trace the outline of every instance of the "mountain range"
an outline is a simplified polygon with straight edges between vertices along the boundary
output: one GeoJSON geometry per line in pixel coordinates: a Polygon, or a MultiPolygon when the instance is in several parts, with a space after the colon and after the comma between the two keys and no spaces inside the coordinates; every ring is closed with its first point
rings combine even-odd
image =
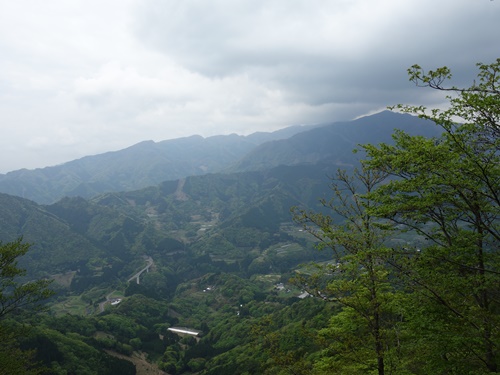
{"type": "MultiPolygon", "coordinates": [[[[299,206],[320,209],[319,198],[329,198],[329,179],[338,168],[350,168],[358,164],[360,156],[351,150],[361,143],[390,142],[393,129],[400,128],[412,134],[437,135],[437,127],[430,123],[408,115],[383,112],[346,123],[336,123],[310,128],[293,128],[274,134],[258,134],[247,137],[232,135],[204,139],[197,136],[159,143],[143,142],[122,151],[93,156],[56,166],[33,171],[23,170],[9,173],[0,179],[0,189],[10,194],[0,194],[0,240],[6,242],[21,236],[33,245],[33,249],[22,259],[22,265],[29,270],[29,274],[41,276],[88,267],[98,259],[101,265],[97,268],[122,266],[141,254],[156,255],[161,258],[177,249],[183,249],[176,257],[190,263],[196,257],[210,256],[209,265],[218,260],[231,263],[244,261],[268,264],[270,259],[264,250],[289,236],[280,225],[291,221],[290,206],[299,206]],[[188,175],[200,163],[210,166],[211,173],[188,175]],[[163,170],[163,174],[183,177],[159,182],[158,170],[163,170]],[[238,159],[235,149],[242,155],[245,147],[249,150],[238,159]],[[32,200],[14,195],[32,196],[32,200]],[[253,247],[261,250],[248,253],[253,247]]],[[[302,256],[293,255],[294,262],[311,253],[303,252],[302,256]]],[[[279,268],[290,263],[281,258],[279,268]]]]}
{"type": "Polygon", "coordinates": [[[41,204],[50,204],[66,196],[80,196],[86,198],[108,192],[129,191],[155,185],[168,180],[175,180],[186,177],[221,172],[225,173],[263,170],[281,165],[294,165],[306,163],[331,163],[339,166],[356,164],[358,158],[351,153],[359,144],[368,143],[390,142],[392,131],[397,128],[404,129],[410,133],[431,136],[437,134],[437,128],[431,124],[415,117],[385,111],[377,114],[352,121],[311,126],[294,126],[271,133],[255,133],[248,136],[230,135],[205,138],[196,136],[158,142],[144,141],[122,150],[89,156],[59,165],[31,170],[23,169],[0,175],[0,192],[23,197],[41,204]]]}

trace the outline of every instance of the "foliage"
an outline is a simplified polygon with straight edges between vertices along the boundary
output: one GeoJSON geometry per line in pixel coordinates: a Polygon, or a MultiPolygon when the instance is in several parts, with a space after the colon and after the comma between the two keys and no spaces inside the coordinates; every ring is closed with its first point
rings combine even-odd
{"type": "Polygon", "coordinates": [[[45,369],[35,360],[35,351],[31,350],[22,350],[18,344],[19,334],[18,330],[14,330],[10,327],[6,327],[5,325],[0,325],[0,375],[35,375],[44,373],[45,369]]]}
{"type": "MultiPolygon", "coordinates": [[[[330,201],[322,200],[323,205],[331,210],[332,216],[298,209],[294,209],[296,221],[301,224],[320,241],[320,247],[329,247],[334,251],[335,262],[327,266],[326,271],[329,278],[325,285],[318,285],[318,290],[312,291],[313,295],[320,294],[344,306],[343,311],[333,317],[330,323],[330,333],[324,333],[323,337],[333,336],[327,344],[327,353],[332,351],[336,369],[346,369],[354,365],[359,366],[361,357],[366,364],[357,370],[368,373],[375,369],[381,375],[391,369],[386,360],[386,356],[395,349],[396,343],[393,333],[398,317],[394,310],[395,291],[390,282],[390,276],[386,260],[389,251],[383,243],[390,232],[387,226],[371,214],[374,202],[362,196],[376,190],[386,177],[385,173],[364,168],[360,171],[356,169],[352,177],[340,169],[330,185],[334,195],[330,201]]],[[[309,288],[314,287],[319,275],[314,273],[314,279],[306,278],[309,288]]]]}
{"type": "Polygon", "coordinates": [[[131,375],[136,373],[134,365],[128,361],[115,358],[86,343],[83,337],[74,333],[68,333],[64,334],[46,327],[37,326],[23,342],[24,348],[33,348],[37,350],[36,358],[43,363],[46,367],[50,369],[50,373],[59,374],[71,373],[74,374],[90,374],[109,375],[117,373],[131,375]]]}
{"type": "Polygon", "coordinates": [[[13,242],[0,243],[0,361],[1,365],[0,374],[36,374],[41,373],[42,369],[38,366],[34,360],[34,353],[30,351],[21,350],[19,346],[19,339],[25,333],[22,328],[11,325],[6,326],[2,321],[23,309],[30,307],[33,309],[39,309],[43,306],[40,304],[54,293],[49,289],[50,281],[46,280],[39,280],[20,284],[18,281],[21,276],[25,275],[25,271],[17,267],[18,259],[25,254],[29,249],[30,245],[22,242],[22,237],[13,242]]]}
{"type": "Polygon", "coordinates": [[[39,280],[26,283],[20,285],[17,281],[18,278],[25,275],[26,271],[17,267],[18,258],[24,255],[29,249],[30,245],[22,242],[22,237],[17,240],[4,244],[0,242],[0,320],[17,309],[30,305],[39,306],[41,302],[51,296],[54,293],[47,287],[52,283],[48,280],[39,280]]]}
{"type": "Polygon", "coordinates": [[[403,249],[394,255],[393,262],[401,278],[412,293],[413,300],[408,309],[409,325],[427,359],[421,371],[458,374],[495,372],[499,370],[500,320],[499,312],[500,258],[499,246],[500,240],[500,123],[500,59],[491,64],[479,64],[478,80],[468,88],[445,87],[444,83],[451,78],[450,70],[445,67],[426,73],[417,65],[409,69],[410,79],[420,86],[451,92],[449,108],[443,110],[401,105],[396,108],[435,122],[443,131],[442,136],[430,139],[412,136],[400,131],[394,134],[395,145],[366,146],[369,167],[396,177],[368,197],[378,204],[370,212],[426,236],[429,245],[421,249],[403,249]]]}

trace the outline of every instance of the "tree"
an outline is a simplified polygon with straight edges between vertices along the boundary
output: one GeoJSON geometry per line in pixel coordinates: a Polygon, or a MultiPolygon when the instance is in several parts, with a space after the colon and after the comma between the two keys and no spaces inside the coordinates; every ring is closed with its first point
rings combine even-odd
{"type": "Polygon", "coordinates": [[[35,375],[43,373],[43,370],[36,361],[35,356],[35,352],[32,350],[21,350],[17,340],[19,335],[17,331],[7,327],[0,325],[0,375],[35,375]]]}
{"type": "Polygon", "coordinates": [[[18,258],[25,254],[29,249],[30,245],[22,242],[22,237],[15,241],[4,244],[0,242],[0,320],[4,318],[17,309],[25,307],[29,305],[39,307],[39,303],[51,296],[53,293],[48,287],[52,281],[49,280],[40,280],[29,282],[22,284],[18,284],[17,279],[25,275],[26,271],[17,267],[18,258]]]}
{"type": "Polygon", "coordinates": [[[373,202],[363,196],[372,192],[385,180],[386,173],[378,170],[371,170],[363,167],[361,171],[355,170],[353,176],[349,176],[345,171],[339,170],[331,185],[333,197],[330,201],[322,200],[323,205],[331,211],[331,215],[296,209],[294,219],[320,241],[320,247],[327,247],[333,249],[336,261],[326,269],[331,278],[320,293],[343,306],[343,311],[332,317],[330,328],[322,330],[321,336],[328,341],[326,353],[332,353],[321,360],[317,367],[329,373],[334,368],[344,373],[370,373],[375,370],[379,375],[385,374],[387,369],[395,370],[395,362],[391,360],[391,366],[386,361],[387,356],[393,354],[396,343],[394,336],[394,328],[397,316],[394,311],[395,290],[391,284],[386,259],[388,250],[384,242],[390,232],[388,227],[371,213],[373,202]]]}
{"type": "Polygon", "coordinates": [[[18,309],[30,306],[35,307],[40,307],[40,302],[49,297],[53,292],[47,288],[51,282],[47,280],[41,280],[20,284],[17,282],[17,278],[25,275],[25,271],[17,267],[17,260],[28,251],[30,245],[22,243],[22,238],[18,240],[4,244],[0,242],[0,364],[1,362],[0,374],[39,374],[42,370],[33,361],[33,351],[20,351],[18,340],[19,336],[23,331],[4,324],[2,321],[18,309]]]}
{"type": "Polygon", "coordinates": [[[406,317],[420,345],[421,353],[426,356],[426,363],[420,365],[420,371],[428,373],[477,374],[499,371],[500,321],[500,248],[500,62],[499,58],[494,64],[479,64],[478,80],[468,88],[448,87],[443,84],[452,77],[450,70],[445,67],[425,73],[417,64],[409,69],[410,80],[420,86],[450,92],[448,108],[443,110],[414,106],[399,105],[395,108],[432,121],[443,129],[443,136],[431,139],[409,135],[399,130],[394,135],[394,145],[364,145],[368,158],[367,165],[370,169],[391,175],[391,180],[366,196],[377,204],[369,208],[369,213],[387,219],[425,237],[428,244],[419,251],[406,249],[393,252],[392,263],[414,299],[406,317]]]}

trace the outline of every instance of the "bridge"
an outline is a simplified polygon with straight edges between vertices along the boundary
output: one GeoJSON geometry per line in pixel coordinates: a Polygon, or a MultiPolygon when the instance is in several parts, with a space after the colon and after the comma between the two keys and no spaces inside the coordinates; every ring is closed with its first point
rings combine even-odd
{"type": "Polygon", "coordinates": [[[153,259],[149,256],[145,257],[145,258],[147,265],[142,269],[127,280],[130,282],[134,280],[135,279],[137,284],[140,284],[140,277],[144,272],[148,273],[150,268],[154,264],[153,259]]]}

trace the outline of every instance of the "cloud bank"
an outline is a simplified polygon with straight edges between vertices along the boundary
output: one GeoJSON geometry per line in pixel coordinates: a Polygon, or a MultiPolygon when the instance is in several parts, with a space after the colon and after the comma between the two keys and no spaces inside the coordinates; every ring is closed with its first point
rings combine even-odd
{"type": "Polygon", "coordinates": [[[500,2],[485,0],[407,0],[316,0],[247,0],[142,0],[72,1],[0,0],[2,7],[0,14],[0,173],[21,168],[36,168],[64,162],[83,156],[123,148],[149,138],[157,141],[196,134],[206,136],[231,133],[248,134],[257,131],[271,131],[290,125],[346,120],[377,111],[395,103],[442,104],[442,95],[413,87],[407,80],[406,69],[416,62],[428,70],[445,65],[451,67],[456,85],[469,85],[475,77],[477,62],[492,62],[499,56],[500,2]]]}

